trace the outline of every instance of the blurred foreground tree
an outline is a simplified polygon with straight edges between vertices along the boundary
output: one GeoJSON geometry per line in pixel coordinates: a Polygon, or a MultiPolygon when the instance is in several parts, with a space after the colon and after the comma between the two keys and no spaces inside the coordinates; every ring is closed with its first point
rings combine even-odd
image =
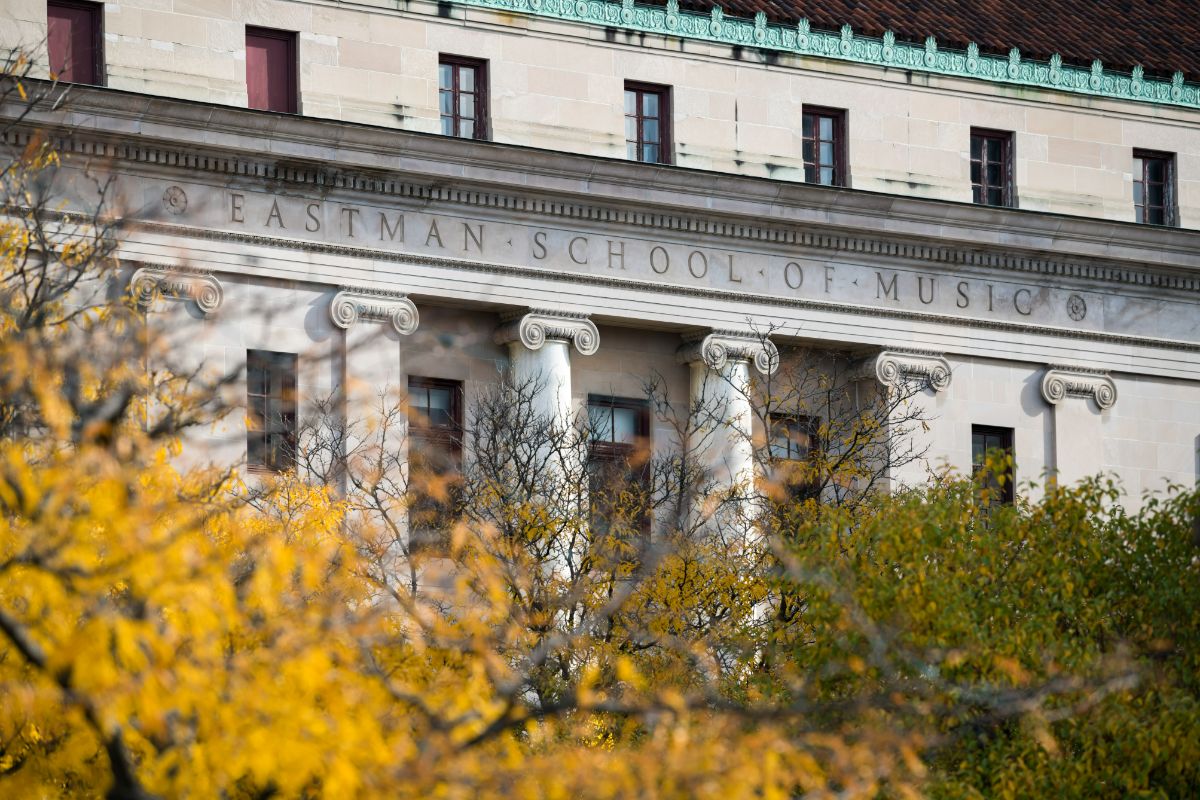
{"type": "MultiPolygon", "coordinates": [[[[982,483],[954,479],[922,492],[846,494],[837,473],[815,461],[817,491],[798,494],[764,485],[722,494],[719,503],[767,496],[777,508],[742,505],[756,535],[741,538],[686,509],[715,487],[686,457],[633,449],[623,463],[592,470],[589,424],[566,428],[533,412],[528,386],[499,385],[471,412],[461,482],[452,487],[408,470],[387,437],[350,437],[336,416],[301,444],[297,470],[247,487],[232,468],[181,468],[175,458],[188,428],[240,410],[221,401],[231,377],[172,372],[149,322],[123,294],[125,274],[113,254],[119,213],[98,181],[92,214],[69,212],[51,202],[61,157],[15,110],[59,102],[58,87],[24,77],[29,61],[16,57],[3,78],[4,202],[0,234],[0,795],[17,797],[572,797],[1183,796],[1198,786],[1200,563],[1190,527],[1200,501],[1182,490],[1128,517],[1103,483],[1052,491],[1038,506],[996,509],[981,499],[982,483]],[[412,548],[407,522],[414,491],[441,504],[447,537],[436,557],[412,548]],[[436,591],[422,589],[421,575],[437,569],[436,591]]],[[[855,438],[855,418],[821,412],[824,438],[855,438]]],[[[848,465],[852,479],[875,486],[878,466],[848,465]]],[[[382,409],[402,438],[404,413],[382,409]]],[[[770,442],[757,441],[762,463],[771,463],[770,442]]]]}

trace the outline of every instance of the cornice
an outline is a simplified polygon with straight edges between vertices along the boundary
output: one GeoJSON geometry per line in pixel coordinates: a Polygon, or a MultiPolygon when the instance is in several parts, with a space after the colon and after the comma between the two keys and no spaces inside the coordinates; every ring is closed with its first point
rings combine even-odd
{"type": "Polygon", "coordinates": [[[599,349],[599,334],[596,326],[586,315],[542,309],[531,309],[527,312],[517,312],[506,315],[494,334],[494,340],[498,345],[519,341],[524,347],[534,351],[541,349],[547,341],[560,341],[573,343],[580,355],[593,355],[599,349]]]}
{"type": "MultiPolygon", "coordinates": [[[[990,209],[963,204],[644,165],[388,130],[387,151],[404,151],[409,164],[428,156],[430,165],[453,161],[464,175],[449,181],[445,175],[351,164],[331,168],[327,161],[285,156],[273,141],[270,154],[206,150],[200,144],[75,131],[55,137],[62,151],[194,175],[200,173],[312,188],[322,193],[337,191],[424,203],[439,203],[572,220],[836,252],[847,252],[1017,273],[1038,274],[1200,294],[1200,232],[1026,211],[990,209]],[[919,227],[937,226],[944,244],[923,239],[919,227]],[[644,187],[644,197],[634,204],[623,189],[634,184],[644,187]],[[470,175],[476,167],[490,179],[486,186],[470,175]],[[532,169],[551,176],[534,186],[532,169]],[[763,223],[765,206],[780,221],[763,223]],[[1012,235],[1016,241],[998,242],[1001,235],[1012,235]]],[[[380,131],[344,123],[298,118],[279,122],[307,131],[314,141],[336,129],[340,154],[370,152],[380,131]],[[354,133],[362,133],[364,141],[347,151],[354,133]]],[[[264,141],[257,112],[209,106],[211,112],[245,123],[244,133],[257,144],[264,141]]],[[[194,104],[157,102],[158,111],[195,111],[194,104]]],[[[112,100],[107,95],[87,94],[74,98],[82,113],[91,99],[112,100]]],[[[189,135],[190,113],[173,118],[183,137],[189,135]]],[[[8,134],[15,146],[21,146],[29,131],[8,134]]],[[[378,163],[396,164],[380,150],[378,163]]],[[[159,112],[160,130],[169,127],[159,112]]]]}
{"type": "Polygon", "coordinates": [[[898,41],[891,30],[878,39],[855,34],[848,23],[836,32],[815,31],[806,18],[793,25],[769,23],[763,11],[751,19],[727,16],[719,5],[707,15],[680,10],[677,0],[668,0],[665,6],[638,5],[630,0],[609,3],[602,0],[451,0],[455,5],[531,15],[585,24],[620,28],[688,40],[697,40],[932,74],[1136,102],[1200,108],[1200,85],[1185,82],[1182,72],[1176,71],[1169,81],[1147,78],[1139,65],[1130,74],[1105,68],[1097,59],[1087,69],[1065,64],[1058,53],[1046,62],[1026,59],[1015,46],[1002,56],[985,54],[972,42],[964,52],[940,47],[932,35],[919,44],[898,41]]]}
{"type": "Polygon", "coordinates": [[[1057,405],[1068,397],[1093,398],[1101,411],[1111,408],[1117,400],[1117,391],[1115,383],[1108,374],[1066,366],[1048,366],[1040,385],[1041,393],[1044,400],[1051,405],[1057,405]]]}

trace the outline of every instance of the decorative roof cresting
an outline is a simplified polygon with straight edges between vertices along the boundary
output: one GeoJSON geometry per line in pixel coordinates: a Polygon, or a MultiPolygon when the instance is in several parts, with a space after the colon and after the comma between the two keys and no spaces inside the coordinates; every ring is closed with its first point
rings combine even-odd
{"type": "Polygon", "coordinates": [[[1046,61],[1027,59],[1016,46],[1004,56],[984,54],[973,42],[964,52],[942,47],[934,36],[927,36],[922,44],[902,42],[889,30],[880,39],[856,34],[848,23],[836,32],[815,31],[807,18],[794,25],[769,23],[761,11],[752,20],[729,16],[716,4],[708,15],[680,10],[678,0],[668,0],[665,6],[636,5],[630,0],[452,0],[459,5],[495,9],[691,39],[704,40],[880,66],[1124,100],[1200,108],[1200,85],[1185,82],[1183,72],[1176,70],[1170,80],[1147,78],[1143,66],[1135,66],[1131,73],[1105,68],[1100,60],[1093,60],[1089,68],[1067,65],[1058,53],[1046,61]]]}

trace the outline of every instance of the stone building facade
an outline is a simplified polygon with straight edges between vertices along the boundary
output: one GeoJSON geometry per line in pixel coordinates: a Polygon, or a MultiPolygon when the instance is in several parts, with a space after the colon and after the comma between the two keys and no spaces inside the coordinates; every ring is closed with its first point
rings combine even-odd
{"type": "MultiPolygon", "coordinates": [[[[855,353],[881,382],[916,376],[933,423],[915,434],[928,454],[891,477],[913,483],[941,464],[969,473],[981,441],[1011,448],[1022,491],[1036,497],[1043,475],[1070,481],[1102,470],[1119,476],[1133,505],[1147,491],[1196,482],[1200,461],[1200,93],[1195,55],[1154,45],[1154,18],[1122,20],[1136,29],[1123,49],[1110,45],[1099,3],[1077,19],[1074,0],[1047,0],[1068,21],[1035,35],[921,1],[891,29],[837,2],[643,4],[555,0],[478,0],[336,3],[294,0],[138,0],[108,4],[5,0],[3,46],[40,45],[43,71],[86,51],[98,88],[78,88],[65,112],[35,114],[34,123],[55,127],[76,163],[113,173],[129,225],[120,248],[128,279],[164,317],[181,353],[219,369],[244,364],[250,351],[296,355],[292,376],[301,406],[353,385],[451,387],[466,400],[508,368],[548,376],[547,409],[570,415],[597,397],[636,398],[652,373],[676,399],[694,395],[697,371],[770,370],[761,330],[776,344],[855,353]]],[[[226,459],[260,458],[239,420],[211,432],[205,452],[226,459]]],[[[647,435],[666,441],[671,431],[651,419],[647,435]]],[[[1155,13],[1188,16],[1178,0],[1155,13]]]]}

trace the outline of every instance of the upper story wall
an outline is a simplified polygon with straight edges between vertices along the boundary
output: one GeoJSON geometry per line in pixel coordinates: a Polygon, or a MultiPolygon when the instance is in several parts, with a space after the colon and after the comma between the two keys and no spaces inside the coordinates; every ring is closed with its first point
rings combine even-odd
{"type": "MultiPolygon", "coordinates": [[[[962,202],[970,202],[969,143],[972,126],[1013,131],[1017,207],[1124,221],[1134,220],[1132,154],[1135,148],[1175,153],[1178,220],[1183,227],[1200,228],[1200,112],[1177,107],[1082,96],[645,34],[592,25],[412,0],[401,10],[383,7],[383,0],[367,0],[353,7],[286,0],[136,0],[104,4],[104,43],[109,87],[235,106],[246,105],[245,25],[298,31],[300,112],[305,115],[432,133],[439,129],[437,70],[439,53],[469,56],[488,60],[492,140],[611,158],[625,158],[623,89],[626,79],[672,86],[674,161],[678,166],[789,180],[802,180],[800,117],[805,104],[846,108],[849,186],[858,189],[962,202]]],[[[6,0],[5,9],[18,24],[0,26],[3,45],[37,43],[46,38],[45,0],[6,0]]]]}

